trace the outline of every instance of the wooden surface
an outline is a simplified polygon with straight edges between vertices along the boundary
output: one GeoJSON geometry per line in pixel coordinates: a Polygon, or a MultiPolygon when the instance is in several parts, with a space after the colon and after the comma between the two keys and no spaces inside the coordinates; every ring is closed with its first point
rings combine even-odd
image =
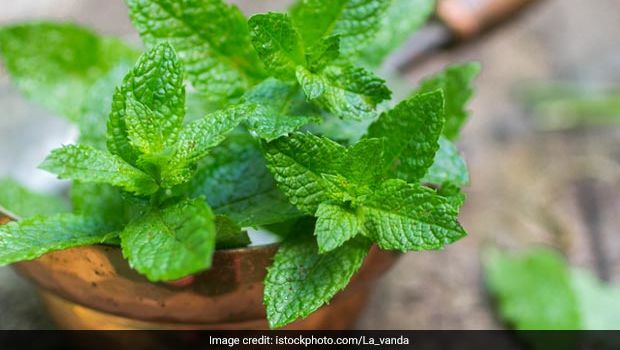
{"type": "MultiPolygon", "coordinates": [[[[482,284],[479,256],[485,247],[493,245],[510,248],[526,247],[532,244],[547,244],[559,247],[566,253],[572,263],[607,275],[612,282],[620,283],[620,214],[620,182],[617,169],[620,163],[620,131],[616,128],[595,129],[580,133],[536,131],[531,122],[531,117],[515,97],[515,91],[530,82],[561,79],[585,83],[615,82],[620,85],[620,35],[620,3],[616,0],[544,0],[519,20],[497,30],[469,46],[442,54],[408,72],[406,78],[413,82],[449,63],[477,60],[483,64],[483,73],[477,84],[477,95],[471,106],[473,113],[471,122],[466,126],[461,146],[471,169],[472,185],[467,189],[469,200],[462,214],[462,221],[470,236],[440,252],[409,253],[379,283],[357,327],[383,329],[482,329],[503,327],[495,317],[482,284]],[[584,220],[584,211],[593,206],[590,198],[579,197],[576,192],[585,185],[595,189],[600,237],[598,245],[592,243],[592,224],[584,220]]],[[[5,267],[0,270],[0,328],[45,328],[52,327],[42,312],[31,287],[5,267]]],[[[27,14],[31,17],[48,14],[56,18],[70,17],[108,33],[135,38],[125,17],[121,2],[107,2],[66,0],[72,7],[53,6],[41,13],[12,11],[13,20],[27,14]]],[[[253,6],[264,10],[262,3],[254,1],[253,6]]]]}

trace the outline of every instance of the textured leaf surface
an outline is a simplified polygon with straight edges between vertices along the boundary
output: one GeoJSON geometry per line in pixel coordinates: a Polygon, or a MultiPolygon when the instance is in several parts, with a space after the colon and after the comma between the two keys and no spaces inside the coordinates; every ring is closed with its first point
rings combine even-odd
{"type": "Polygon", "coordinates": [[[131,96],[126,96],[124,114],[125,112],[127,131],[129,142],[140,154],[150,154],[160,152],[163,148],[166,139],[158,127],[159,121],[166,117],[152,110],[148,107],[144,105],[131,96]]]}
{"type": "Polygon", "coordinates": [[[344,55],[349,55],[360,51],[375,35],[379,29],[383,15],[390,1],[386,0],[300,0],[290,10],[293,21],[308,48],[328,36],[337,35],[341,36],[341,50],[344,55]]]}
{"type": "Polygon", "coordinates": [[[226,109],[217,111],[209,114],[203,118],[190,123],[184,127],[179,136],[172,155],[163,167],[161,172],[162,186],[168,188],[189,181],[196,170],[197,162],[206,156],[211,148],[213,148],[224,140],[226,135],[239,125],[243,119],[247,118],[254,111],[254,107],[245,105],[238,105],[226,109]]]}
{"type": "Polygon", "coordinates": [[[213,214],[207,204],[201,198],[182,202],[170,207],[159,210],[155,209],[148,214],[130,223],[121,233],[121,244],[124,257],[128,260],[132,268],[145,275],[150,281],[175,280],[211,267],[212,255],[215,248],[216,231],[213,214]]]}
{"type": "Polygon", "coordinates": [[[288,80],[295,80],[295,68],[299,65],[305,65],[304,49],[301,45],[299,35],[293,27],[291,20],[286,14],[280,13],[268,13],[266,14],[259,14],[251,17],[248,23],[250,28],[252,42],[259,56],[264,63],[269,72],[276,77],[288,80]]]}
{"type": "Polygon", "coordinates": [[[357,235],[361,228],[362,224],[354,211],[342,207],[338,205],[323,203],[318,208],[316,214],[317,218],[316,227],[314,233],[317,237],[318,250],[322,254],[331,251],[341,246],[346,242],[357,235]]]}
{"type": "Polygon", "coordinates": [[[80,111],[89,89],[97,80],[105,75],[114,67],[124,61],[132,62],[137,55],[135,51],[116,39],[104,38],[89,30],[69,23],[32,22],[0,28],[0,52],[6,69],[21,92],[52,111],[69,118],[74,121],[79,121],[81,115],[80,111]]]}
{"type": "Polygon", "coordinates": [[[379,183],[385,175],[385,171],[387,167],[386,158],[384,153],[385,145],[385,139],[375,139],[367,138],[361,140],[346,150],[346,159],[341,159],[340,169],[340,173],[352,181],[360,185],[368,185],[372,187],[379,183]]]}
{"type": "Polygon", "coordinates": [[[401,180],[388,180],[363,203],[363,208],[365,223],[365,228],[368,234],[382,249],[407,251],[430,250],[439,249],[464,237],[466,233],[457,220],[458,210],[449,199],[437,195],[435,191],[420,185],[408,184],[401,180]]]}
{"type": "Polygon", "coordinates": [[[21,218],[26,218],[38,215],[49,215],[69,211],[69,207],[68,202],[57,196],[32,192],[13,179],[9,178],[0,178],[0,207],[21,218]]]}
{"type": "Polygon", "coordinates": [[[261,138],[267,141],[272,141],[282,136],[286,136],[308,124],[320,122],[320,118],[311,116],[296,116],[284,114],[280,114],[268,105],[258,105],[254,113],[247,123],[249,129],[261,138]]]}
{"type": "Polygon", "coordinates": [[[248,25],[241,11],[235,5],[227,5],[221,0],[129,0],[130,18],[148,47],[163,42],[170,42],[175,48],[184,64],[188,79],[197,90],[207,93],[212,98],[217,100],[239,95],[254,82],[264,76],[262,65],[251,44],[248,25]]]}
{"type": "Polygon", "coordinates": [[[244,99],[250,103],[256,104],[257,107],[253,114],[248,118],[247,123],[249,130],[266,140],[271,141],[281,136],[285,136],[294,131],[307,124],[320,121],[319,117],[304,115],[298,115],[295,113],[303,113],[305,102],[300,94],[299,89],[295,85],[271,78],[268,78],[244,95],[244,99]]]}
{"type": "Polygon", "coordinates": [[[385,85],[384,81],[365,69],[349,66],[329,66],[316,75],[303,67],[297,67],[297,79],[307,98],[320,106],[329,110],[340,118],[359,120],[376,116],[375,108],[378,103],[391,98],[391,92],[385,85]]]}
{"type": "MultiPolygon", "coordinates": [[[[439,249],[465,236],[465,232],[457,221],[458,211],[463,198],[458,191],[454,194],[439,194],[433,190],[418,184],[408,184],[401,180],[383,180],[386,167],[383,163],[382,146],[385,139],[365,139],[347,149],[328,139],[308,134],[294,134],[286,138],[279,139],[266,145],[266,158],[279,186],[294,204],[303,211],[318,217],[316,234],[323,250],[323,243],[328,245],[325,250],[342,242],[327,242],[324,234],[326,226],[331,230],[351,230],[353,220],[351,216],[345,218],[332,207],[325,207],[319,212],[320,206],[337,203],[355,208],[355,224],[364,227],[365,233],[385,249],[408,251],[439,249]]],[[[348,232],[343,239],[354,233],[348,232]]]]}
{"type": "Polygon", "coordinates": [[[433,163],[422,180],[423,183],[429,183],[439,185],[450,183],[457,186],[467,185],[469,182],[469,174],[465,161],[461,156],[457,147],[453,143],[443,136],[439,137],[439,149],[435,155],[433,163]]]}
{"type": "Polygon", "coordinates": [[[340,35],[333,35],[322,40],[307,49],[306,62],[308,69],[312,72],[318,72],[327,66],[335,62],[340,56],[340,35]]]}
{"type": "Polygon", "coordinates": [[[374,138],[385,138],[385,156],[390,162],[397,161],[397,175],[409,182],[415,182],[422,178],[432,164],[439,146],[438,140],[444,124],[443,108],[444,102],[444,96],[440,91],[416,95],[400,103],[393,109],[382,114],[368,129],[368,136],[374,138]]]}
{"type": "Polygon", "coordinates": [[[341,247],[325,254],[320,254],[312,236],[284,242],[280,247],[268,272],[265,282],[264,301],[270,326],[274,328],[281,327],[299,318],[305,318],[331,299],[335,294],[346,286],[353,275],[359,270],[371,244],[365,238],[361,237],[352,240],[341,247]]]}
{"type": "Polygon", "coordinates": [[[425,23],[432,13],[435,7],[435,0],[392,0],[385,14],[380,20],[379,30],[371,42],[364,46],[360,58],[367,64],[371,66],[379,66],[384,59],[393,51],[403,45],[410,36],[425,23]]]}
{"type": "Polygon", "coordinates": [[[105,242],[111,231],[110,226],[96,219],[68,214],[57,214],[52,216],[37,216],[17,222],[12,222],[5,225],[0,225],[0,265],[5,265],[20,261],[31,260],[49,252],[80,246],[105,242]]]}
{"type": "Polygon", "coordinates": [[[350,148],[346,148],[326,138],[307,133],[295,133],[286,138],[281,138],[270,143],[265,146],[267,163],[275,178],[280,188],[299,209],[309,214],[314,214],[321,203],[331,200],[348,201],[357,201],[359,197],[365,196],[369,190],[381,181],[385,173],[385,168],[383,156],[383,139],[364,139],[350,148]]]}
{"type": "Polygon", "coordinates": [[[236,134],[219,146],[213,149],[213,153],[191,182],[194,196],[204,195],[216,214],[226,215],[236,223],[244,227],[266,225],[281,222],[299,217],[301,214],[277,188],[273,177],[266,167],[264,159],[260,150],[250,135],[236,134]]]}
{"type": "Polygon", "coordinates": [[[304,133],[296,133],[286,138],[281,138],[265,145],[265,156],[269,168],[274,175],[279,187],[287,196],[291,202],[301,210],[309,214],[314,214],[319,204],[329,199],[325,190],[326,186],[323,174],[338,174],[338,166],[342,163],[339,159],[346,153],[346,149],[331,140],[304,133]]]}
{"type": "Polygon", "coordinates": [[[496,298],[501,315],[517,329],[522,330],[542,330],[579,329],[581,325],[580,311],[578,307],[576,296],[571,286],[570,272],[560,256],[556,253],[549,250],[538,249],[521,254],[512,255],[495,251],[488,255],[485,264],[486,283],[490,291],[496,298]]]}
{"type": "Polygon", "coordinates": [[[108,148],[112,153],[121,157],[131,164],[136,165],[139,157],[143,154],[156,154],[162,151],[166,143],[174,143],[183,122],[185,111],[185,92],[182,69],[173,48],[167,44],[161,44],[142,55],[132,70],[126,75],[120,88],[114,92],[112,110],[108,123],[108,148]]]}
{"type": "Polygon", "coordinates": [[[103,183],[110,184],[122,188],[126,191],[135,193],[141,195],[146,195],[154,193],[158,188],[154,180],[144,173],[128,164],[119,157],[87,146],[75,145],[60,148],[53,151],[40,166],[41,169],[49,171],[56,174],[59,178],[76,180],[84,182],[103,183]]]}
{"type": "Polygon", "coordinates": [[[465,64],[450,66],[442,72],[422,82],[420,87],[415,93],[428,92],[440,89],[444,92],[445,100],[445,125],[443,131],[443,135],[452,140],[457,138],[462,127],[468,116],[466,109],[466,105],[473,94],[473,89],[472,84],[474,79],[480,71],[480,65],[476,63],[465,64]]]}

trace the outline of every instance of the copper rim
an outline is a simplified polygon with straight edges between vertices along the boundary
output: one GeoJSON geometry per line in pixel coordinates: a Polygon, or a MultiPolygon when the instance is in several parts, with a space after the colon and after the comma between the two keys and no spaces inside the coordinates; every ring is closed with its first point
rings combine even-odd
{"type": "MultiPolygon", "coordinates": [[[[265,313],[262,302],[263,280],[277,248],[277,243],[269,245],[216,251],[211,269],[195,276],[194,282],[190,286],[178,287],[163,283],[152,283],[130,268],[117,247],[98,245],[75,248],[47,254],[33,261],[19,263],[14,266],[18,271],[32,280],[43,290],[43,297],[55,320],[62,328],[83,329],[87,328],[108,329],[211,329],[236,328],[266,328],[265,313]]],[[[392,266],[398,257],[398,253],[382,251],[373,246],[361,269],[346,289],[337,295],[329,306],[322,308],[307,319],[296,322],[290,326],[297,329],[337,329],[350,327],[361,310],[372,282],[392,266]]]]}

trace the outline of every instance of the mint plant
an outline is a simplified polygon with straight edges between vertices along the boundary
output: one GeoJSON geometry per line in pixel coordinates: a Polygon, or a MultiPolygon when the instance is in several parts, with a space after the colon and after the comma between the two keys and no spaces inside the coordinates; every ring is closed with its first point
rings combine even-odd
{"type": "Polygon", "coordinates": [[[287,13],[256,14],[247,20],[237,7],[217,1],[128,0],[130,16],[147,48],[142,55],[118,40],[100,37],[88,30],[69,24],[39,23],[18,24],[0,29],[0,51],[6,68],[21,91],[54,112],[68,117],[81,128],[78,143],[53,150],[40,167],[71,181],[70,204],[47,206],[48,201],[63,203],[63,199],[32,193],[5,179],[0,190],[0,206],[21,220],[0,227],[0,265],[32,259],[51,251],[89,244],[119,245],[130,266],[154,282],[173,280],[210,268],[214,250],[245,247],[251,242],[244,228],[257,227],[279,234],[283,239],[265,280],[264,300],[270,327],[281,327],[318,309],[348,284],[374,243],[384,250],[412,251],[440,249],[466,235],[456,216],[465,199],[459,188],[469,182],[466,166],[454,143],[466,118],[465,106],[472,93],[470,84],[479,70],[477,63],[454,66],[426,80],[403,101],[391,101],[391,89],[373,72],[383,58],[399,45],[432,13],[433,0],[306,0],[295,3],[287,13]]]}

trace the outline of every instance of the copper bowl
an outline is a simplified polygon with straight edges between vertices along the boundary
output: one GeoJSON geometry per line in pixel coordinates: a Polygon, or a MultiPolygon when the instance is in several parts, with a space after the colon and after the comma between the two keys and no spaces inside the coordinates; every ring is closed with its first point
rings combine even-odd
{"type": "MultiPolygon", "coordinates": [[[[193,283],[184,287],[150,282],[130,268],[117,247],[98,245],[70,249],[47,254],[33,261],[23,262],[14,265],[19,272],[37,284],[44,302],[55,322],[63,329],[261,329],[268,328],[262,301],[263,289],[262,282],[278,246],[273,245],[216,251],[211,269],[196,276],[193,283]]],[[[349,286],[335,297],[330,304],[323,307],[310,316],[289,325],[287,329],[346,329],[353,326],[363,308],[373,282],[393,265],[400,254],[380,250],[373,246],[360,271],[354,276],[349,286]]]]}

